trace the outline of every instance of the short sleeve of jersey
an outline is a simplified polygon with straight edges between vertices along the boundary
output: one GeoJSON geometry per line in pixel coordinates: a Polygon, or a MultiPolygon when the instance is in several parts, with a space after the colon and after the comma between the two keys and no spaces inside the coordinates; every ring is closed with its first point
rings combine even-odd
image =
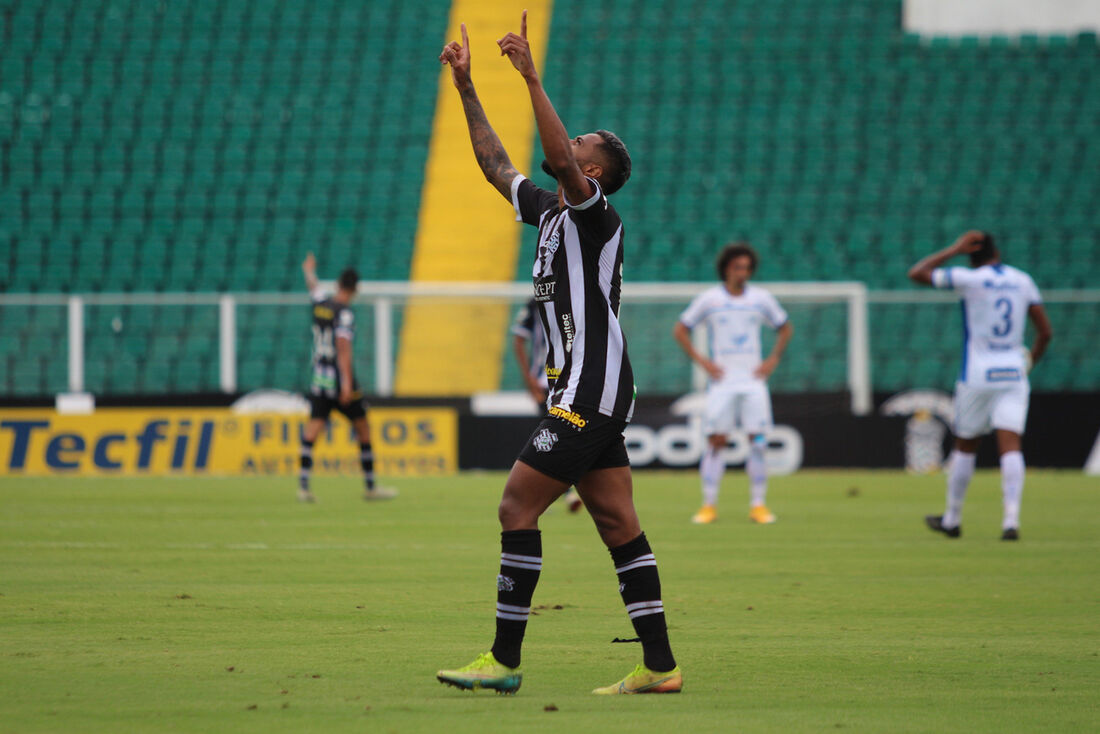
{"type": "Polygon", "coordinates": [[[1029,305],[1038,305],[1043,303],[1041,295],[1039,290],[1033,279],[1028,275],[1026,279],[1025,294],[1029,305]]]}
{"type": "Polygon", "coordinates": [[[354,325],[354,315],[350,308],[345,308],[340,311],[337,322],[334,326],[334,332],[336,337],[351,340],[353,335],[354,325]]]}
{"type": "Polygon", "coordinates": [[[598,183],[595,179],[588,178],[594,188],[594,193],[586,200],[577,204],[573,204],[566,199],[565,204],[571,211],[571,217],[577,225],[590,231],[595,234],[602,240],[608,240],[621,225],[621,221],[615,209],[611,206],[598,183]]]}
{"type": "Polygon", "coordinates": [[[533,302],[529,301],[517,314],[512,324],[511,333],[521,337],[529,341],[533,338],[535,313],[534,314],[533,302]]]}
{"type": "Polygon", "coordinates": [[[789,317],[787,313],[773,295],[766,291],[761,291],[761,304],[764,317],[768,324],[774,329],[778,329],[788,322],[789,317]]]}
{"type": "Polygon", "coordinates": [[[959,267],[952,267],[948,268],[938,268],[932,271],[932,286],[938,289],[949,290],[960,290],[968,285],[973,271],[967,268],[959,267]]]}
{"type": "Polygon", "coordinates": [[[706,293],[702,293],[696,297],[680,315],[679,320],[683,324],[690,329],[698,325],[706,315],[708,298],[706,293]]]}
{"type": "Polygon", "coordinates": [[[315,303],[325,300],[328,296],[328,292],[321,286],[316,286],[310,293],[311,301],[315,303]]]}
{"type": "Polygon", "coordinates": [[[512,182],[511,189],[512,203],[517,215],[515,220],[534,226],[539,225],[542,214],[548,210],[557,208],[557,195],[539,187],[522,175],[517,175],[512,182]]]}

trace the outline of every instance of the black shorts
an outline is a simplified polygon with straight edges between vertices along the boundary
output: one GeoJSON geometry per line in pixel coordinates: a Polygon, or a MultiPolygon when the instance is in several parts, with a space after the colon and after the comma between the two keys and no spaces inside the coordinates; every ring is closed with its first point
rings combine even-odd
{"type": "Polygon", "coordinates": [[[629,466],[623,433],[627,425],[625,421],[614,419],[598,414],[592,417],[584,417],[572,412],[571,419],[551,416],[543,419],[528,440],[518,456],[518,460],[551,477],[570,484],[576,484],[579,479],[592,470],[629,466]],[[584,422],[583,426],[577,426],[578,419],[584,422]]]}
{"type": "Polygon", "coordinates": [[[310,403],[310,418],[328,420],[332,410],[337,410],[351,421],[366,417],[367,405],[366,400],[357,392],[349,403],[343,405],[336,399],[327,397],[323,395],[316,395],[310,394],[308,398],[310,403]]]}

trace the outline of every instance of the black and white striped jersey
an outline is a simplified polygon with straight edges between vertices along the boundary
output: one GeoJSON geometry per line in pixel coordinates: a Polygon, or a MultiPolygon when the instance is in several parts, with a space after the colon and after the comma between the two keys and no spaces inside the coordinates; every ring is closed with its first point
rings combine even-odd
{"type": "Polygon", "coordinates": [[[318,290],[311,294],[313,346],[312,355],[312,372],[310,393],[336,399],[340,391],[340,379],[337,359],[336,338],[343,338],[352,341],[354,328],[354,314],[348,306],[318,290]]]}
{"type": "Polygon", "coordinates": [[[560,208],[556,193],[540,188],[521,175],[513,179],[511,193],[518,221],[538,227],[538,246],[532,273],[535,297],[548,339],[547,373],[554,387],[548,401],[551,415],[558,415],[577,425],[574,414],[596,413],[629,422],[634,408],[635,388],[625,337],[618,319],[623,255],[623,226],[620,218],[594,180],[595,193],[586,201],[560,208]]]}

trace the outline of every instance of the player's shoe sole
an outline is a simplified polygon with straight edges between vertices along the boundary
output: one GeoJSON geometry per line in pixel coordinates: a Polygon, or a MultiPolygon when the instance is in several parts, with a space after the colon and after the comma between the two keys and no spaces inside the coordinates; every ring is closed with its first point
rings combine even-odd
{"type": "Polygon", "coordinates": [[[620,681],[612,685],[595,689],[593,693],[599,695],[621,695],[659,693],[680,693],[683,687],[682,674],[679,667],[667,672],[659,672],[653,671],[640,664],[628,675],[620,681]]]}
{"type": "Polygon", "coordinates": [[[522,684],[522,673],[517,669],[507,667],[497,661],[490,651],[480,656],[471,663],[459,669],[438,671],[436,677],[439,682],[465,690],[475,691],[481,689],[495,690],[498,694],[515,694],[522,684]]]}
{"type": "Polygon", "coordinates": [[[959,538],[961,535],[961,526],[947,527],[942,524],[943,516],[938,516],[930,515],[925,517],[925,523],[933,531],[942,533],[950,538],[959,538]]]}
{"type": "Polygon", "coordinates": [[[1019,534],[1017,528],[1008,528],[1003,530],[1001,537],[1001,541],[1015,541],[1019,540],[1019,534]]]}

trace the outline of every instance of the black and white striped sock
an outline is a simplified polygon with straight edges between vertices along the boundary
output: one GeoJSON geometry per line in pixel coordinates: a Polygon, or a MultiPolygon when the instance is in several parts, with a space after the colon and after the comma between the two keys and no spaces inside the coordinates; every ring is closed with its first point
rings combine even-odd
{"type": "Polygon", "coordinates": [[[651,670],[662,672],[672,670],[676,665],[669,642],[656,560],[643,532],[637,538],[610,550],[620,584],[620,593],[636,633],[642,642],[645,666],[651,670]]]}
{"type": "Polygon", "coordinates": [[[532,597],[540,575],[542,564],[541,533],[537,530],[505,531],[501,533],[501,566],[498,578],[498,589],[496,619],[496,635],[491,652],[499,663],[511,668],[520,667],[521,649],[530,610],[532,597]]]}
{"type": "Polygon", "coordinates": [[[374,466],[374,457],[371,443],[360,443],[360,463],[364,476],[367,490],[373,490],[375,485],[374,466]]]}
{"type": "Polygon", "coordinates": [[[312,455],[313,447],[313,442],[308,442],[304,440],[301,443],[300,459],[299,488],[308,492],[310,488],[310,478],[313,465],[313,459],[312,455]]]}

